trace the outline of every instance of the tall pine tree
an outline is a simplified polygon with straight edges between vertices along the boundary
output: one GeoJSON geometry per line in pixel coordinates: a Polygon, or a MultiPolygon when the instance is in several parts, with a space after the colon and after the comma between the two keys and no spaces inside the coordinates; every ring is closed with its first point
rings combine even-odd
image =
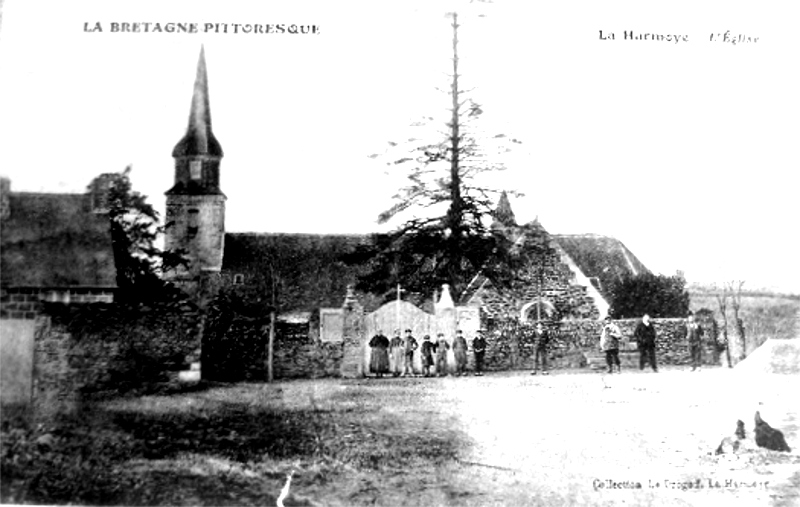
{"type": "Polygon", "coordinates": [[[466,95],[462,87],[459,66],[458,14],[452,12],[452,68],[450,76],[448,118],[440,138],[430,142],[413,138],[402,144],[390,142],[392,154],[401,151],[399,158],[387,153],[389,167],[406,170],[407,183],[394,195],[392,207],[379,215],[378,223],[384,223],[402,215],[407,218],[393,232],[374,236],[372,244],[355,256],[355,261],[367,263],[371,268],[360,278],[359,288],[376,293],[388,292],[400,283],[410,292],[428,295],[445,283],[449,284],[458,295],[480,269],[489,264],[509,245],[489,228],[495,202],[501,191],[485,184],[485,173],[505,169],[495,157],[508,149],[508,143],[520,143],[503,135],[485,136],[475,123],[483,112],[482,107],[466,95]],[[493,153],[487,146],[495,146],[493,153]]]}

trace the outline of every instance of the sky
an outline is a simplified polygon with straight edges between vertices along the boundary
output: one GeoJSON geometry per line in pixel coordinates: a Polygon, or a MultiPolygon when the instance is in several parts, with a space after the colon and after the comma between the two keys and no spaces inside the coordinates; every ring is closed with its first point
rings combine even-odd
{"type": "Polygon", "coordinates": [[[116,2],[4,0],[0,30],[0,174],[10,178],[15,191],[80,192],[96,175],[132,166],[131,181],[161,211],[175,173],[171,150],[185,132],[199,51],[205,47],[214,134],[222,145],[221,186],[227,197],[226,230],[236,232],[368,233],[383,229],[375,221],[403,180],[385,164],[385,157],[369,158],[394,143],[419,134],[413,124],[426,116],[445,124],[449,97],[436,89],[448,87],[451,47],[448,12],[459,11],[461,68],[465,87],[484,110],[479,127],[488,134],[501,133],[521,141],[502,159],[508,170],[492,177],[493,185],[525,194],[510,201],[520,223],[537,218],[553,234],[594,233],[617,237],[652,271],[670,275],[681,269],[691,284],[746,280],[746,287],[800,293],[797,180],[800,157],[800,39],[795,35],[793,2],[626,1],[426,1],[116,2]],[[198,33],[112,32],[112,23],[198,23],[198,33]],[[234,23],[314,26],[314,34],[233,33],[234,23]],[[671,35],[667,41],[625,39],[626,33],[671,35]],[[751,42],[727,43],[727,39],[750,38],[751,42]],[[207,23],[221,27],[204,33],[207,23]]]}

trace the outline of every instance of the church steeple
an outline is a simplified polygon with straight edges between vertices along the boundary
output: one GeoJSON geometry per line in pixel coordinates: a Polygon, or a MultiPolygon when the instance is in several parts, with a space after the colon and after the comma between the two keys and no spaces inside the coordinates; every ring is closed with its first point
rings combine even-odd
{"type": "Polygon", "coordinates": [[[222,194],[219,184],[219,166],[223,151],[212,130],[209,101],[208,82],[204,49],[201,47],[196,74],[187,129],[186,133],[174,148],[172,155],[175,159],[175,184],[166,194],[203,195],[222,194]]]}
{"type": "Polygon", "coordinates": [[[195,276],[199,273],[217,272],[221,269],[224,246],[225,197],[220,188],[220,164],[223,153],[219,143],[212,132],[205,55],[201,47],[196,74],[187,131],[171,153],[175,160],[175,174],[174,185],[166,194],[167,198],[165,246],[167,250],[184,249],[190,262],[187,273],[175,273],[174,277],[195,276]]]}
{"type": "Polygon", "coordinates": [[[173,150],[173,157],[206,155],[211,156],[222,157],[223,153],[220,145],[212,131],[206,64],[203,47],[201,47],[190,111],[188,126],[186,134],[173,150]]]}
{"type": "Polygon", "coordinates": [[[508,227],[513,227],[517,225],[515,217],[508,198],[507,194],[504,190],[501,195],[496,209],[493,214],[494,218],[493,225],[500,225],[508,227]]]}

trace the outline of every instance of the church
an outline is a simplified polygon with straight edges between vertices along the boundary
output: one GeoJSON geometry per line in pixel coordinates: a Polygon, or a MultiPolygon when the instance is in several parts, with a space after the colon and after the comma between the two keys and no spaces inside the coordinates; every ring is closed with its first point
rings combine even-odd
{"type": "MultiPolygon", "coordinates": [[[[256,314],[259,308],[278,307],[283,320],[308,325],[311,337],[336,331],[319,331],[325,314],[340,309],[348,287],[356,282],[361,268],[345,263],[345,256],[370,240],[369,235],[238,233],[225,231],[226,197],[220,185],[223,150],[212,129],[207,68],[204,53],[201,49],[186,133],[171,153],[175,161],[174,184],[167,192],[165,249],[184,249],[190,261],[188,267],[172,275],[171,281],[193,294],[215,294],[225,290],[242,294],[244,306],[252,305],[256,314]]],[[[526,238],[535,233],[547,235],[547,252],[536,265],[527,267],[529,283],[512,293],[495,288],[491,280],[479,274],[456,301],[457,305],[479,309],[483,321],[512,318],[522,322],[537,319],[558,320],[603,318],[609,310],[609,287],[619,278],[648,272],[647,268],[617,239],[593,234],[573,235],[549,234],[537,220],[520,226],[517,222],[506,194],[498,201],[494,225],[510,237],[518,248],[526,248],[526,238]]],[[[378,308],[383,301],[371,294],[357,294],[366,311],[378,308]]]]}

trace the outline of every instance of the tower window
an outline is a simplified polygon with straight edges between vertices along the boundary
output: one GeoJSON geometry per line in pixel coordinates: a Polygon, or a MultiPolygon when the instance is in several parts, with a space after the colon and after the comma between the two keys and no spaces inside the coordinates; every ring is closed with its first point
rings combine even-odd
{"type": "Polygon", "coordinates": [[[202,161],[198,160],[193,160],[189,162],[190,176],[193,180],[197,180],[201,179],[202,161]]]}
{"type": "Polygon", "coordinates": [[[189,237],[193,237],[197,235],[199,227],[199,209],[188,209],[187,234],[189,237]]]}

